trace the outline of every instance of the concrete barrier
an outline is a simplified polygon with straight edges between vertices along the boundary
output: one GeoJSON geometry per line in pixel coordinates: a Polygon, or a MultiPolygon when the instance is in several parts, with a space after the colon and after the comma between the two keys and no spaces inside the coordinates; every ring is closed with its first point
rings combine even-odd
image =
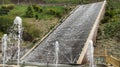
{"type": "Polygon", "coordinates": [[[96,41],[97,31],[98,29],[100,20],[102,19],[105,11],[106,1],[107,0],[105,0],[101,8],[97,18],[93,26],[87,39],[86,43],[85,43],[79,58],[78,59],[77,64],[83,64],[87,62],[87,54],[86,54],[88,49],[89,41],[92,40],[93,40],[94,44],[96,41]],[[84,61],[83,62],[83,60],[84,60],[84,61]]]}

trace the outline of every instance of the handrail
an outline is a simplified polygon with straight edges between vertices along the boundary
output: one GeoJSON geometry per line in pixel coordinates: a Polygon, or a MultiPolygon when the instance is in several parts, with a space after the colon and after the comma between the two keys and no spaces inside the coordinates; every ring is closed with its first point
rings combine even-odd
{"type": "Polygon", "coordinates": [[[116,67],[120,67],[120,59],[118,59],[112,56],[112,55],[110,56],[106,56],[106,62],[111,64],[116,67]]]}

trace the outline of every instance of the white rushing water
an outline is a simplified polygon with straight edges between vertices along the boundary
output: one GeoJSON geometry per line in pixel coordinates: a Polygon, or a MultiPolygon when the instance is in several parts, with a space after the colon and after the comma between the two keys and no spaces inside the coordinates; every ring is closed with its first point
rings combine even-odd
{"type": "Polygon", "coordinates": [[[17,60],[17,64],[18,66],[17,67],[21,66],[19,65],[20,61],[20,47],[22,39],[22,33],[23,29],[22,24],[22,20],[18,15],[15,19],[13,24],[9,30],[9,33],[8,31],[9,34],[4,34],[4,36],[2,38],[2,49],[3,63],[3,67],[5,66],[5,62],[6,63],[9,61],[14,60],[12,59],[17,60]]]}
{"type": "Polygon", "coordinates": [[[55,63],[62,64],[78,64],[76,63],[82,51],[83,46],[84,48],[84,43],[85,43],[91,30],[94,23],[97,17],[99,12],[100,12],[100,9],[103,3],[104,2],[98,2],[100,3],[95,3],[84,5],[79,6],[70,16],[66,18],[64,22],[60,25],[47,37],[32,51],[21,61],[24,62],[32,62],[45,63],[49,61],[49,64],[57,64],[55,63]],[[59,43],[59,61],[57,61],[57,51],[54,50],[58,48],[55,48],[55,45],[54,45],[57,40],[59,43]],[[36,58],[39,57],[40,59],[36,58]],[[55,56],[56,53],[56,58],[55,56]],[[48,60],[47,58],[48,56],[48,60]]]}
{"type": "Polygon", "coordinates": [[[20,45],[21,43],[20,44],[21,40],[22,26],[22,19],[18,16],[17,16],[14,21],[14,25],[17,25],[18,29],[17,27],[18,36],[17,34],[18,38],[17,39],[18,51],[18,56],[17,63],[18,67],[19,67],[20,59],[20,45]]]}
{"type": "Polygon", "coordinates": [[[94,67],[94,50],[93,41],[91,39],[89,42],[88,51],[87,56],[88,54],[89,63],[89,67],[94,67]]]}
{"type": "Polygon", "coordinates": [[[3,63],[3,67],[5,67],[5,63],[7,62],[7,56],[6,58],[7,54],[6,56],[7,44],[7,34],[4,34],[2,38],[2,55],[3,63]]]}
{"type": "Polygon", "coordinates": [[[59,50],[59,44],[57,40],[55,43],[55,53],[56,63],[56,67],[58,66],[59,58],[59,54],[58,56],[59,50]]]}

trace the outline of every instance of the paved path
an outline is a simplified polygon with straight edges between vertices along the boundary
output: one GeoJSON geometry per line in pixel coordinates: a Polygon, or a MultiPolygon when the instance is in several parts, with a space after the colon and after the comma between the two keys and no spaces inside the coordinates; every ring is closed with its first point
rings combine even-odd
{"type": "Polygon", "coordinates": [[[46,63],[56,63],[55,50],[55,42],[58,41],[59,43],[59,50],[61,50],[57,53],[59,54],[59,59],[58,63],[69,64],[69,63],[73,64],[76,63],[84,45],[84,43],[85,43],[89,33],[90,33],[90,31],[97,17],[101,7],[103,3],[104,2],[98,2],[100,3],[95,3],[86,5],[82,5],[77,8],[61,25],[55,30],[54,29],[53,33],[48,36],[42,43],[27,56],[25,58],[23,61],[27,62],[31,62],[46,63]]]}

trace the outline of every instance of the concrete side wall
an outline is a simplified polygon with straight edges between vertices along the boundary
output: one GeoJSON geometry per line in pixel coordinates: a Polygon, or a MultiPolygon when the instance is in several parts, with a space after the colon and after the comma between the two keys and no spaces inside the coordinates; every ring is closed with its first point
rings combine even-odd
{"type": "Polygon", "coordinates": [[[105,7],[107,6],[104,6],[104,7],[101,14],[100,18],[95,30],[94,34],[93,39],[92,39],[95,44],[96,42],[96,41],[98,30],[100,21],[103,19],[105,11],[105,7]]]}
{"type": "Polygon", "coordinates": [[[79,58],[77,62],[77,64],[83,64],[87,63],[87,54],[89,42],[91,40],[93,40],[94,44],[96,42],[96,38],[99,25],[100,22],[103,17],[103,16],[105,12],[106,1],[104,1],[104,2],[99,13],[94,25],[93,26],[92,30],[91,30],[86,42],[83,48],[79,58]]]}

